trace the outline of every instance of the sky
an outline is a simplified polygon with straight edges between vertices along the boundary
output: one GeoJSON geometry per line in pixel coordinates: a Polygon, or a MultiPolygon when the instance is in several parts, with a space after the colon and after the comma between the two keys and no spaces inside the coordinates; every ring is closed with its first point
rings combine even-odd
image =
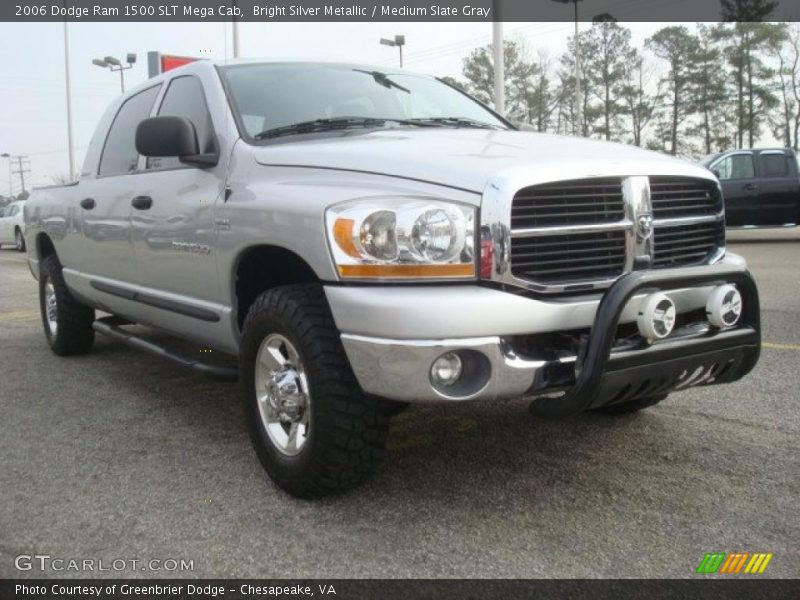
{"type": "MultiPolygon", "coordinates": [[[[0,23],[0,153],[29,155],[31,172],[26,175],[26,187],[54,184],[56,176],[68,174],[63,23],[0,23]]],[[[241,23],[240,28],[240,49],[242,58],[339,60],[384,65],[397,65],[398,49],[379,45],[379,39],[401,33],[406,35],[405,68],[439,76],[460,76],[463,59],[475,48],[491,43],[492,23],[241,23]]],[[[131,51],[139,56],[134,68],[124,73],[127,86],[147,80],[147,51],[156,50],[169,54],[209,57],[220,60],[232,59],[231,23],[77,23],[69,23],[69,45],[76,172],[81,165],[96,123],[108,105],[120,92],[119,75],[92,64],[92,59],[111,55],[122,59],[131,51]]],[[[523,40],[532,53],[544,48],[554,59],[562,52],[575,26],[570,22],[549,23],[505,23],[504,28],[507,38],[523,40]]],[[[627,23],[636,45],[667,23],[627,23]]],[[[9,194],[8,161],[4,158],[0,163],[0,195],[9,194]]],[[[20,191],[19,176],[12,176],[14,194],[20,191]]]]}

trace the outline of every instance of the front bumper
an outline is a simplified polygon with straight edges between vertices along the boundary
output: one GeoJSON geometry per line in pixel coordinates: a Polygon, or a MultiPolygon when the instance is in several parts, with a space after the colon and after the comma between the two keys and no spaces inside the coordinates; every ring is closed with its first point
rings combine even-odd
{"type": "MultiPolygon", "coordinates": [[[[519,316],[516,327],[502,325],[495,335],[434,339],[385,337],[345,331],[341,339],[356,377],[366,393],[409,402],[431,402],[508,398],[522,396],[536,397],[535,410],[545,416],[563,416],[602,405],[658,395],[687,387],[734,381],[749,372],[758,360],[760,345],[759,303],[755,283],[741,260],[732,259],[712,266],[634,272],[621,277],[592,307],[591,329],[576,355],[539,360],[523,356],[515,349],[512,336],[552,331],[575,330],[584,324],[585,300],[574,303],[537,302],[500,292],[507,299],[555,307],[558,318],[549,320],[547,311],[509,315],[505,304],[484,307],[486,318],[462,322],[456,330],[479,331],[488,322],[508,321],[509,316],[519,316]],[[634,320],[640,300],[650,291],[663,291],[672,297],[680,313],[701,308],[713,286],[733,282],[743,295],[744,311],[741,319],[733,329],[719,330],[708,328],[632,349],[616,347],[618,325],[634,320]],[[470,349],[484,356],[489,376],[468,392],[455,395],[440,392],[430,383],[430,363],[445,352],[470,349]]],[[[381,330],[414,324],[385,310],[381,330]]],[[[417,306],[422,321],[428,312],[437,312],[437,305],[417,306]]],[[[462,288],[439,288],[450,294],[462,288]]],[[[452,311],[461,311],[455,298],[452,311]]],[[[341,330],[335,303],[331,304],[341,330]]]]}

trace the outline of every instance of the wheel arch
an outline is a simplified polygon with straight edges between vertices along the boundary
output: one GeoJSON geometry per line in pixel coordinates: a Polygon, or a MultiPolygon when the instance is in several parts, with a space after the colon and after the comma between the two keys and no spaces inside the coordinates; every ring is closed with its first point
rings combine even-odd
{"type": "Polygon", "coordinates": [[[53,241],[47,233],[39,233],[36,237],[35,242],[36,258],[40,262],[52,255],[58,256],[53,241]]]}
{"type": "Polygon", "coordinates": [[[237,327],[241,329],[248,312],[256,298],[264,292],[277,286],[306,283],[319,283],[321,279],[305,259],[293,251],[281,246],[263,244],[248,247],[241,251],[234,262],[231,281],[237,327]]]}

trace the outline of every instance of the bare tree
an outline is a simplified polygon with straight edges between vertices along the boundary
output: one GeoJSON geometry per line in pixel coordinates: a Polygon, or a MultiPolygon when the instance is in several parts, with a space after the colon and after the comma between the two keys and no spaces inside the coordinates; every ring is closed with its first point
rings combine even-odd
{"type": "Polygon", "coordinates": [[[782,38],[771,40],[769,53],[778,56],[778,92],[780,99],[780,111],[772,121],[775,138],[783,139],[786,146],[798,150],[798,135],[800,131],[800,90],[798,86],[800,82],[800,25],[795,24],[792,28],[786,27],[782,38]]]}
{"type": "Polygon", "coordinates": [[[651,94],[647,91],[650,84],[648,75],[650,71],[643,57],[636,53],[632,66],[628,70],[628,76],[627,81],[621,89],[621,97],[624,103],[630,123],[633,144],[637,146],[643,146],[643,132],[648,125],[656,115],[656,107],[659,95],[658,90],[655,94],[651,94]]]}

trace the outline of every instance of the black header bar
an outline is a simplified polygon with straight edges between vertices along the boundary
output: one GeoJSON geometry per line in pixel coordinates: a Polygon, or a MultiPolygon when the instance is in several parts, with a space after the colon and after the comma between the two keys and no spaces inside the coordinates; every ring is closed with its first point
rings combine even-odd
{"type": "Polygon", "coordinates": [[[682,580],[429,580],[371,579],[367,580],[317,579],[278,580],[98,579],[34,579],[0,580],[0,598],[7,600],[260,600],[268,599],[291,600],[314,598],[318,600],[392,600],[396,599],[413,600],[522,600],[560,598],[602,600],[619,600],[629,598],[652,600],[687,598],[698,600],[725,598],[775,600],[797,596],[797,580],[746,579],[735,575],[725,579],[704,577],[682,580]]]}
{"type": "MultiPolygon", "coordinates": [[[[192,0],[185,2],[173,0],[4,0],[0,4],[0,22],[63,21],[117,22],[224,21],[237,20],[245,22],[469,22],[545,22],[574,21],[576,0],[245,0],[192,0]]],[[[800,21],[800,3],[795,0],[636,0],[632,1],[608,0],[577,0],[578,20],[588,22],[599,19],[613,19],[624,22],[800,21]]]]}

